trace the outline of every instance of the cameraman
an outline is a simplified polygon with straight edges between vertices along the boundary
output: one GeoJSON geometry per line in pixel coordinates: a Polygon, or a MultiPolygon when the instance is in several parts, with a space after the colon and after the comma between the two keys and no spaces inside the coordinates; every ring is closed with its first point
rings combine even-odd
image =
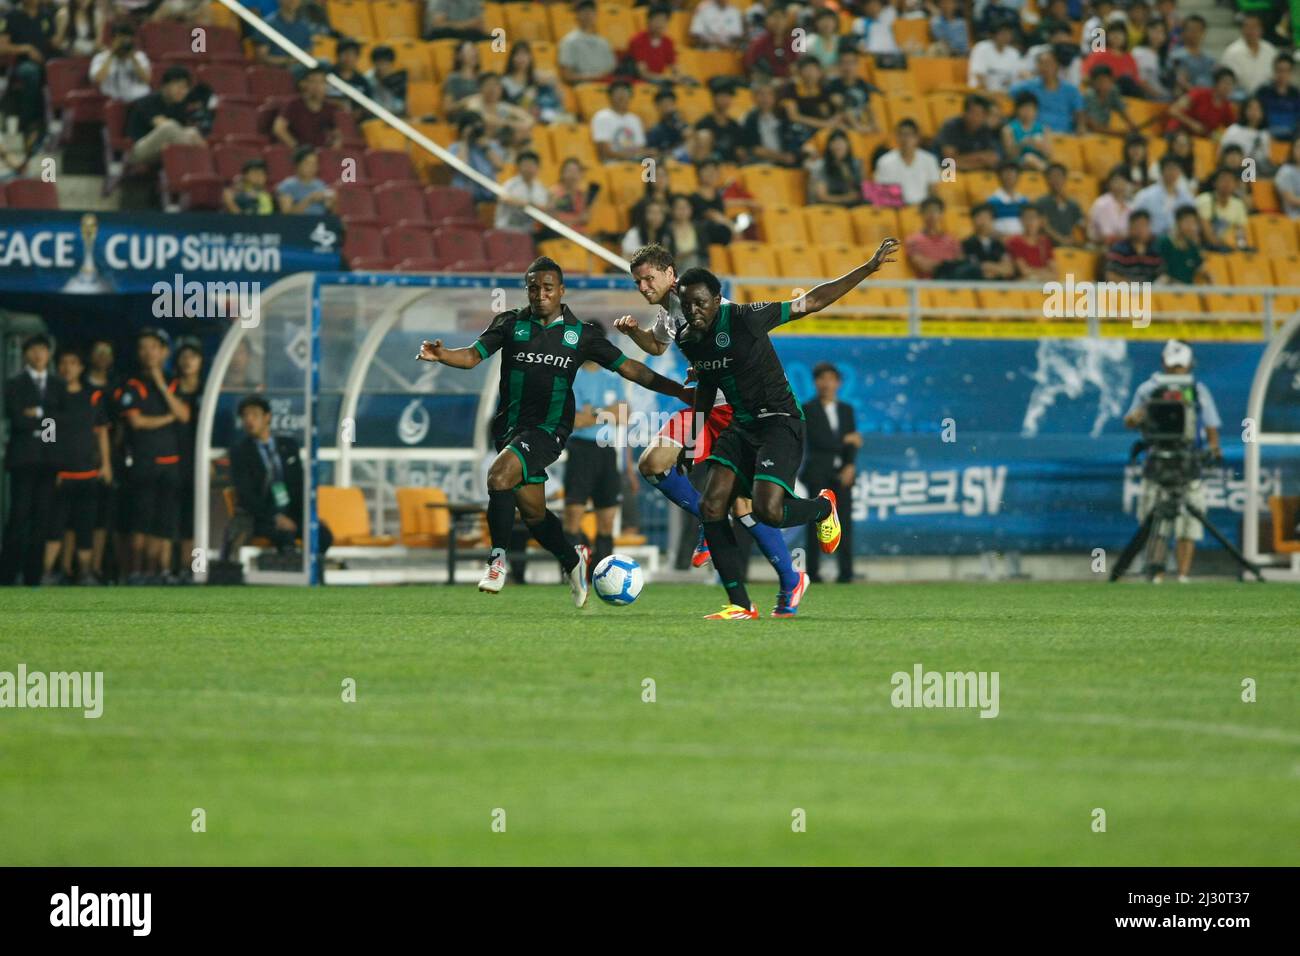
{"type": "Polygon", "coordinates": [[[102,93],[111,100],[130,103],[150,94],[151,65],[147,55],[142,51],[135,48],[135,30],[129,22],[120,22],[113,27],[110,45],[95,55],[89,67],[89,76],[102,93]]]}
{"type": "MultiPolygon", "coordinates": [[[[1196,448],[1200,449],[1202,428],[1209,450],[1215,461],[1222,461],[1219,433],[1222,424],[1211,391],[1198,379],[1195,383],[1195,409],[1198,422],[1196,448]]],[[[1181,512],[1174,522],[1179,583],[1187,583],[1196,543],[1204,537],[1201,521],[1181,512]]],[[[1192,348],[1185,343],[1171,338],[1162,349],[1163,372],[1171,375],[1188,375],[1193,365],[1192,348]]],[[[1145,416],[1146,405],[1161,386],[1154,375],[1137,387],[1124,422],[1128,428],[1141,429],[1145,416]]],[[[1159,490],[1157,484],[1144,473],[1141,484],[1137,518],[1142,522],[1155,505],[1159,490]]],[[[1205,510],[1205,496],[1200,479],[1195,479],[1187,485],[1185,501],[1202,512],[1205,510]]],[[[1163,537],[1156,541],[1152,552],[1156,565],[1152,583],[1162,583],[1166,543],[1163,537]]]]}

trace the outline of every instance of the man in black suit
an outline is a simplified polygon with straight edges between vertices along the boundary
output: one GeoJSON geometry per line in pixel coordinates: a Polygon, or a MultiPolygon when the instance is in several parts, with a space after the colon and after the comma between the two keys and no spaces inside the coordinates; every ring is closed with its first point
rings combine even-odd
{"type": "Polygon", "coordinates": [[[45,335],[33,335],[24,342],[22,351],[25,367],[5,384],[4,405],[9,422],[9,441],[5,461],[10,477],[10,508],[0,556],[0,584],[10,585],[20,574],[25,585],[39,584],[42,570],[44,540],[53,509],[56,470],[54,418],[62,409],[66,392],[62,381],[50,370],[51,342],[45,335]]]}
{"type": "MultiPolygon", "coordinates": [[[[238,410],[245,435],[232,446],[230,454],[231,471],[236,493],[236,512],[227,531],[225,553],[232,556],[253,537],[268,537],[280,551],[291,550],[302,533],[301,529],[305,516],[302,494],[304,479],[302,456],[298,445],[292,438],[271,434],[272,417],[269,403],[261,395],[248,395],[239,403],[238,410]]],[[[333,542],[331,531],[323,521],[319,523],[318,551],[321,558],[333,542]]]]}
{"type": "MultiPolygon", "coordinates": [[[[801,476],[802,482],[809,488],[829,487],[837,495],[842,522],[842,541],[837,551],[839,570],[837,581],[844,584],[853,580],[852,515],[852,489],[856,474],[856,455],[863,438],[857,433],[852,405],[836,399],[842,379],[836,367],[827,361],[813,367],[817,398],[804,404],[803,411],[806,421],[806,458],[801,476]]],[[[819,582],[820,549],[814,525],[809,525],[806,552],[806,570],[813,582],[819,582]]]]}

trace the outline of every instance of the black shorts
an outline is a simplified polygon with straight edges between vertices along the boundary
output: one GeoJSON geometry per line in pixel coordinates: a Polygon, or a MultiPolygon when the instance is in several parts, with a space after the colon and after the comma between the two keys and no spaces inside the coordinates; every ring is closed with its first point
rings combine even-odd
{"type": "Polygon", "coordinates": [[[751,497],[754,481],[770,481],[783,487],[791,496],[795,496],[794,485],[802,463],[804,448],[804,420],[790,416],[773,415],[745,423],[734,420],[714,441],[711,453],[706,460],[726,467],[736,473],[746,496],[751,497]]]}
{"type": "Polygon", "coordinates": [[[133,466],[129,472],[124,494],[129,501],[132,518],[130,528],[131,532],[172,540],[177,536],[179,472],[177,464],[161,465],[133,466]]]}
{"type": "Polygon", "coordinates": [[[89,550],[93,544],[93,534],[100,492],[104,486],[97,476],[90,478],[60,478],[56,490],[48,540],[61,540],[66,531],[74,531],[77,550],[89,550]]]}
{"type": "Polygon", "coordinates": [[[616,506],[621,502],[621,477],[618,467],[618,450],[612,446],[602,446],[593,441],[582,439],[570,439],[567,445],[568,457],[565,472],[565,502],[570,505],[586,505],[589,500],[598,509],[616,506]]]}
{"type": "Polygon", "coordinates": [[[564,448],[564,444],[553,435],[539,428],[530,426],[518,428],[503,439],[499,439],[496,444],[496,451],[501,451],[509,447],[522,463],[524,475],[520,485],[539,484],[546,482],[546,468],[555,462],[564,448]]]}

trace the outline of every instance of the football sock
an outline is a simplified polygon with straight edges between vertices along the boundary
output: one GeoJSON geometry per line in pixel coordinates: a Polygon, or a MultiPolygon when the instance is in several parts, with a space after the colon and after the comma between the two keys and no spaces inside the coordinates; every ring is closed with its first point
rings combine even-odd
{"type": "Polygon", "coordinates": [[[777,572],[779,577],[781,591],[791,591],[798,583],[798,575],[793,566],[792,559],[784,538],[778,529],[757,522],[751,514],[746,514],[739,519],[754,539],[762,552],[777,572]]]}
{"type": "Polygon", "coordinates": [[[606,557],[610,556],[614,552],[613,535],[601,535],[597,534],[596,540],[591,561],[591,567],[594,569],[597,564],[606,557]]]}
{"type": "Polygon", "coordinates": [[[807,499],[797,498],[788,498],[785,502],[781,527],[786,528],[800,526],[811,522],[823,520],[831,515],[831,505],[829,499],[821,497],[807,499]]]}
{"type": "Polygon", "coordinates": [[[513,490],[497,491],[490,490],[487,515],[491,542],[493,549],[508,552],[513,531],[516,505],[513,490]]]}
{"type": "Polygon", "coordinates": [[[692,485],[685,473],[676,468],[663,473],[647,476],[647,480],[671,501],[694,516],[699,517],[700,492],[692,485]]]}
{"type": "Polygon", "coordinates": [[[704,523],[705,534],[711,551],[713,564],[727,593],[730,602],[747,609],[752,605],[743,581],[743,570],[740,550],[728,518],[724,516],[723,520],[704,523]]]}
{"type": "Polygon", "coordinates": [[[561,520],[553,513],[547,510],[544,519],[534,524],[528,524],[529,531],[534,539],[559,560],[566,574],[572,571],[579,561],[577,553],[566,537],[561,520]]]}

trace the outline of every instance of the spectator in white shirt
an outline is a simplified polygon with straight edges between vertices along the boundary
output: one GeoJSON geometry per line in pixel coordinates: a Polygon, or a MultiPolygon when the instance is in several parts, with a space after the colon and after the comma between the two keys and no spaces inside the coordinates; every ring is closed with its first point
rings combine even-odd
{"type": "Polygon", "coordinates": [[[703,0],[696,8],[689,27],[689,34],[696,47],[707,49],[738,49],[744,36],[744,27],[740,10],[725,0],[703,0]]]}
{"type": "Polygon", "coordinates": [[[631,87],[626,81],[616,81],[609,86],[610,106],[600,110],[592,117],[591,126],[592,136],[602,161],[639,160],[645,151],[646,139],[644,127],[639,117],[629,110],[631,87]]]}
{"type": "Polygon", "coordinates": [[[897,12],[893,7],[878,0],[866,0],[863,4],[863,15],[855,20],[852,25],[853,32],[861,37],[860,46],[863,51],[872,54],[897,54],[901,52],[893,33],[893,24],[897,17],[897,12]]]}
{"type": "Polygon", "coordinates": [[[1261,101],[1253,95],[1243,103],[1238,112],[1237,120],[1224,131],[1218,143],[1220,155],[1231,146],[1239,147],[1245,157],[1254,160],[1257,176],[1270,176],[1273,172],[1271,153],[1272,138],[1267,127],[1265,112],[1261,101]]]}
{"type": "Polygon", "coordinates": [[[494,228],[529,232],[533,232],[537,223],[522,210],[524,206],[531,205],[543,210],[549,208],[550,192],[539,180],[540,159],[537,153],[531,150],[520,151],[517,160],[517,173],[503,184],[504,195],[499,196],[495,212],[494,228]]]}
{"type": "Polygon", "coordinates": [[[1159,180],[1140,190],[1134,198],[1132,205],[1132,211],[1143,210],[1149,215],[1152,231],[1157,236],[1167,235],[1174,228],[1176,211],[1180,208],[1193,205],[1195,198],[1183,181],[1183,172],[1181,164],[1176,157],[1165,155],[1160,161],[1159,180]]]}
{"type": "Polygon", "coordinates": [[[1000,21],[992,39],[981,40],[971,49],[968,71],[968,86],[995,92],[1007,92],[1012,84],[1028,77],[1029,73],[1021,53],[1012,42],[1013,28],[1010,23],[1000,21]]]}
{"type": "Polygon", "coordinates": [[[905,118],[897,126],[898,147],[881,155],[876,163],[874,180],[880,184],[895,184],[901,188],[903,202],[908,205],[920,203],[932,193],[934,187],[941,179],[938,161],[931,152],[919,149],[920,137],[916,122],[905,118]]]}
{"type": "Polygon", "coordinates": [[[119,22],[113,29],[110,45],[95,55],[90,64],[89,75],[92,81],[106,97],[113,100],[130,103],[150,93],[151,68],[149,59],[143,51],[135,49],[134,29],[128,22],[119,22]]]}
{"type": "Polygon", "coordinates": [[[1257,13],[1247,13],[1242,21],[1240,38],[1227,46],[1219,60],[1220,65],[1232,70],[1237,81],[1237,99],[1243,98],[1272,80],[1273,61],[1277,54],[1277,48],[1263,38],[1263,21],[1257,13]]]}

